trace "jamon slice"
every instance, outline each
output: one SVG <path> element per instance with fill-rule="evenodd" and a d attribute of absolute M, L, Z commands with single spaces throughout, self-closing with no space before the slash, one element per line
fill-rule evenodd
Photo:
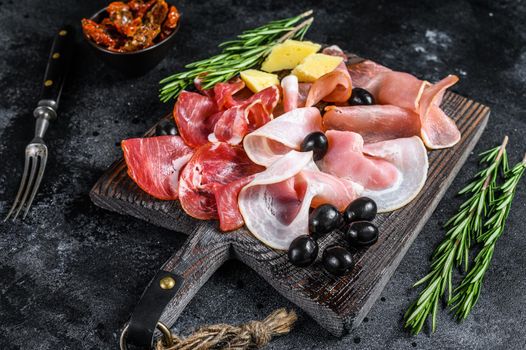
<path fill-rule="evenodd" d="M 188 146 L 195 148 L 208 143 L 208 136 L 213 130 L 215 124 L 214 115 L 217 117 L 218 108 L 215 102 L 211 97 L 192 92 L 182 91 L 179 96 L 173 110 L 173 115 L 180 134 L 183 139 Z"/>
<path fill-rule="evenodd" d="M 449 75 L 437 83 L 425 89 L 420 100 L 419 109 L 422 122 L 421 136 L 426 146 L 432 149 L 437 149 L 451 147 L 460 141 L 461 135 L 454 121 L 443 112 L 440 107 L 446 89 L 458 82 L 459 78 L 453 75 Z"/>
<path fill-rule="evenodd" d="M 233 95 L 240 91 L 245 87 L 245 83 L 240 79 L 238 79 L 233 82 L 227 83 L 219 83 L 215 85 L 213 89 L 214 93 L 214 98 L 216 102 L 217 106 L 219 110 L 224 110 L 232 107 L 240 103 L 234 99 Z"/>
<path fill-rule="evenodd" d="M 382 159 L 370 157 L 363 154 L 363 139 L 358 133 L 331 130 L 326 132 L 329 143 L 329 147 L 327 152 L 323 159 L 318 162 L 319 167 L 323 171 L 341 178 L 346 178 L 358 183 L 366 189 L 373 190 L 380 190 L 392 187 L 399 181 L 400 174 L 394 165 Z"/>
<path fill-rule="evenodd" d="M 178 194 L 179 174 L 181 170 L 192 156 L 193 150 L 185 144 L 182 138 L 178 136 L 160 136 L 148 138 L 139 138 L 123 140 L 121 144 L 128 170 L 128 174 L 133 181 L 143 190 L 157 199 L 166 200 L 174 200 L 178 198 Z"/>
<path fill-rule="evenodd" d="M 350 97 L 352 93 L 352 80 L 347 68 L 345 62 L 341 62 L 339 66 L 334 70 L 322 76 L 313 83 L 309 91 L 305 105 L 307 108 L 314 105 L 322 100 L 329 102 L 342 103 L 347 101 Z M 331 46 L 329 50 L 324 50 L 324 53 L 335 56 L 340 56 L 345 57 L 343 51 L 336 46 Z"/>
<path fill-rule="evenodd" d="M 247 105 L 243 104 L 232 107 L 222 113 L 214 127 L 214 132 L 208 136 L 210 142 L 226 142 L 232 144 L 239 144 L 247 133 L 262 126 L 271 120 L 271 115 L 267 111 L 261 100 L 257 100 Z"/>
<path fill-rule="evenodd" d="M 226 184 L 214 184 L 214 191 L 220 225 L 220 229 L 223 231 L 229 231 L 237 229 L 243 226 L 244 224 L 243 218 L 238 207 L 238 195 L 242 188 L 254 179 L 255 175 L 250 175 Z"/>
<path fill-rule="evenodd" d="M 319 111 L 316 107 L 297 108 L 284 114 L 245 136 L 243 143 L 245 151 L 250 159 L 257 164 L 268 166 L 285 154 L 294 149 L 298 150 L 305 136 L 312 132 L 321 130 L 321 116 Z"/>
<path fill-rule="evenodd" d="M 264 171 L 256 175 L 253 181 L 243 188 L 239 195 L 239 209 L 249 230 L 262 242 L 275 249 L 287 249 L 294 238 L 300 235 L 308 234 L 308 217 L 311 204 L 318 205 L 325 203 L 331 203 L 342 209 L 358 195 L 350 192 L 345 184 L 336 178 L 324 173 L 315 170 L 312 164 L 312 152 L 303 152 L 291 151 L 280 158 Z"/>
<path fill-rule="evenodd" d="M 348 66 L 355 87 L 363 87 L 373 94 L 377 103 L 387 105 L 393 105 L 411 110 L 420 115 L 421 136 L 427 147 L 434 149 L 450 147 L 457 143 L 460 139 L 461 135 L 453 120 L 448 117 L 439 107 L 446 89 L 458 82 L 458 77 L 451 75 L 435 84 L 420 80 L 407 73 L 391 71 L 387 68 L 368 60 Z"/>
<path fill-rule="evenodd" d="M 427 178 L 428 164 L 428 160 L 426 148 L 419 137 L 415 136 L 412 137 L 386 141 L 365 145 L 363 150 L 365 154 L 377 158 L 386 160 L 396 167 L 401 175 L 399 180 L 395 186 L 382 190 L 365 189 L 363 195 L 373 199 L 377 202 L 379 212 L 386 212 L 395 210 L 404 206 L 410 202 L 416 197 L 423 187 Z"/>
<path fill-rule="evenodd" d="M 425 182 L 427 175 L 428 163 L 427 152 L 421 140 L 416 136 L 374 143 L 363 146 L 363 141 L 360 135 L 352 132 L 345 132 L 332 130 L 326 132 L 329 142 L 329 149 L 326 155 L 318 164 L 321 170 L 335 175 L 345 179 L 349 179 L 365 187 L 363 194 L 375 200 L 380 212 L 392 211 L 401 207 L 408 203 L 419 193 Z"/>
<path fill-rule="evenodd" d="M 399 138 L 415 136 L 420 134 L 420 118 L 418 114 L 408 109 L 390 105 L 362 105 L 358 106 L 345 106 L 341 107 L 333 106 L 326 107 L 326 112 L 323 117 L 323 124 L 325 128 L 344 131 L 352 131 L 360 134 L 363 138 L 365 143 L 370 143 Z"/>
<path fill-rule="evenodd" d="M 289 75 L 285 77 L 281 80 L 281 85 L 283 92 L 283 106 L 284 112 L 288 112 L 294 109 L 298 108 L 299 91 L 299 87 L 298 78 L 294 75 Z"/>
<path fill-rule="evenodd" d="M 251 162 L 242 148 L 238 146 L 234 146 L 224 143 L 208 143 L 196 149 L 194 154 L 181 174 L 179 182 L 179 196 L 181 204 L 186 213 L 195 218 L 202 219 L 213 219 L 218 218 L 217 208 L 214 190 L 217 184 L 224 185 L 259 172 L 263 170 L 263 168 Z"/>

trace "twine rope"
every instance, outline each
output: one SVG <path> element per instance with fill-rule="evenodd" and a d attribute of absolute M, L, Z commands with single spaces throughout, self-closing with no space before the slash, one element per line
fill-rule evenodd
<path fill-rule="evenodd" d="M 273 337 L 289 333 L 297 317 L 294 311 L 289 312 L 283 308 L 274 311 L 262 321 L 253 321 L 237 326 L 225 324 L 220 324 L 202 327 L 186 338 L 181 338 L 172 334 L 173 346 L 167 347 L 163 344 L 162 339 L 156 342 L 155 350 L 221 350 L 225 349 L 232 350 L 240 350 L 260 348 L 268 344 Z"/>

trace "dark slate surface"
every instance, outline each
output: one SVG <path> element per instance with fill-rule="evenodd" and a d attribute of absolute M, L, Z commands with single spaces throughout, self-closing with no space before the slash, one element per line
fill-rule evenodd
<path fill-rule="evenodd" d="M 51 128 L 48 137 L 51 154 L 45 179 L 30 216 L 23 223 L 0 223 L 0 349 L 115 349 L 119 329 L 155 271 L 183 242 L 185 236 L 97 208 L 89 202 L 88 191 L 107 166 L 120 155 L 119 140 L 139 135 L 172 107 L 157 101 L 157 81 L 186 63 L 216 52 L 215 45 L 245 28 L 314 8 L 317 18 L 309 36 L 314 41 L 338 44 L 348 50 L 380 61 L 393 68 L 407 71 L 433 81 L 449 73 L 459 74 L 463 81 L 453 90 L 489 105 L 493 110 L 487 130 L 476 148 L 477 152 L 498 144 L 505 133 L 511 137 L 510 158 L 515 163 L 526 150 L 526 114 L 524 98 L 526 91 L 526 6 L 524 1 L 397 1 L 358 1 L 337 3 L 330 1 L 216 1 L 177 1 L 184 14 L 184 23 L 178 35 L 179 40 L 171 56 L 145 77 L 121 80 L 99 63 L 84 46 L 79 46 L 70 80 L 65 89 L 59 122 Z M 268 349 L 378 349 L 437 348 L 518 349 L 526 347 L 526 263 L 525 244 L 526 184 L 521 183 L 505 235 L 499 244 L 480 300 L 472 315 L 459 327 L 445 311 L 438 316 L 438 333 L 411 337 L 401 329 L 401 314 L 418 292 L 409 287 L 428 270 L 428 257 L 443 235 L 441 226 L 460 202 L 453 196 L 476 171 L 475 157 L 471 157 L 412 247 L 361 327 L 341 340 L 332 337 L 301 311 L 295 330 L 289 335 L 275 340 Z M 102 6 L 105 1 L 74 1 L 0 0 L 0 160 L 0 213 L 5 216 L 21 176 L 23 148 L 34 128 L 32 116 L 53 32 L 65 20 L 76 23 Z M 294 307 L 249 269 L 238 262 L 230 262 L 218 271 L 193 300 L 175 326 L 175 332 L 186 333 L 199 325 L 221 322 L 235 323 L 262 318 L 278 307 Z"/>

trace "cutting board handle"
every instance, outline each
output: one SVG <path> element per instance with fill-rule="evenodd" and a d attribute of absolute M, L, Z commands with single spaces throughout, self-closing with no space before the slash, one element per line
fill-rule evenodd
<path fill-rule="evenodd" d="M 230 258 L 230 237 L 217 231 L 217 222 L 210 221 L 205 224 L 198 225 L 195 233 L 191 234 L 184 244 L 163 266 L 146 288 L 129 321 L 123 332 L 122 341 L 128 345 L 132 345 L 141 348 L 148 348 L 152 345 L 156 328 L 162 329 L 163 325 L 169 327 L 173 325 L 186 306 L 201 287 L 222 264 Z"/>

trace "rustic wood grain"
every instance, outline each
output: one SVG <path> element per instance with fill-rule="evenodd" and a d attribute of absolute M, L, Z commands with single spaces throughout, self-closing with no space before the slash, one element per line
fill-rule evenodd
<path fill-rule="evenodd" d="M 270 249 L 253 237 L 245 228 L 227 234 L 219 232 L 217 221 L 197 221 L 184 214 L 178 201 L 162 201 L 154 199 L 139 189 L 127 175 L 124 160 L 119 160 L 108 169 L 92 189 L 90 195 L 94 203 L 104 208 L 123 214 L 133 216 L 160 226 L 190 235 L 184 246 L 162 268 L 185 276 L 184 285 L 166 309 L 161 319 L 166 325 L 172 325 L 185 307 L 198 290 L 223 262 L 231 258 L 239 259 L 257 272 L 280 293 L 304 310 L 322 326 L 338 337 L 359 325 L 385 286 L 413 241 L 429 218 L 478 140 L 488 120 L 489 108 L 451 92 L 446 92 L 442 107 L 456 122 L 462 133 L 462 140 L 453 148 L 430 152 L 429 156 L 430 168 L 425 187 L 411 203 L 397 211 L 379 215 L 375 220 L 381 233 L 378 243 L 368 248 L 354 251 L 355 267 L 347 276 L 336 278 L 325 272 L 319 262 L 308 268 L 297 268 L 288 263 L 285 253 Z M 320 240 L 320 252 L 327 246 L 336 242 L 343 243 L 339 235 L 328 235 Z"/>

